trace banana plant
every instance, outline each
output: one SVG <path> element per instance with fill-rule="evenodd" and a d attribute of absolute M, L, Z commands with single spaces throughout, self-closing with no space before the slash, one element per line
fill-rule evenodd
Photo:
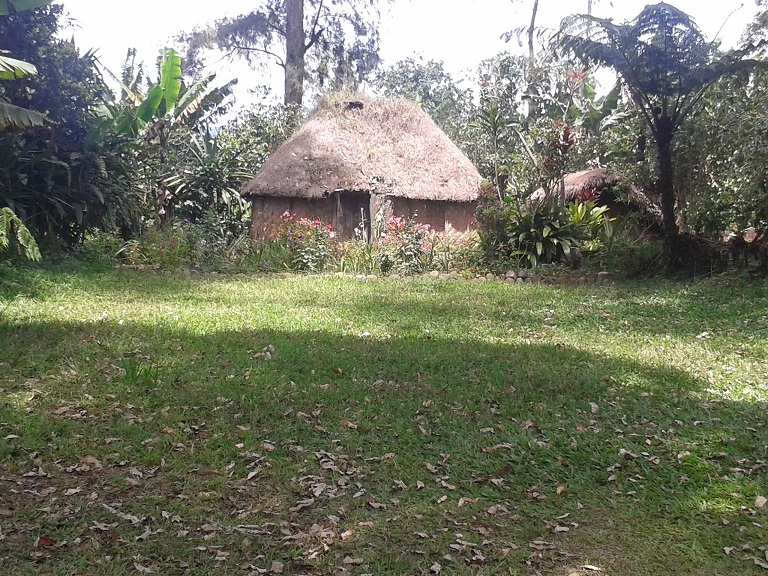
<path fill-rule="evenodd" d="M 10 80 L 22 78 L 31 75 L 37 74 L 37 70 L 35 66 L 27 62 L 15 59 L 5 55 L 10 54 L 10 52 L 5 50 L 0 50 L 0 80 Z"/>
<path fill-rule="evenodd" d="M 161 52 L 160 65 L 160 76 L 157 84 L 151 84 L 146 96 L 139 94 L 134 87 L 129 87 L 107 69 L 107 73 L 120 84 L 121 89 L 129 101 L 137 106 L 134 113 L 124 115 L 118 120 L 117 131 L 137 136 L 144 131 L 144 139 L 151 139 L 164 130 L 169 130 L 177 126 L 191 127 L 213 110 L 221 106 L 232 93 L 238 79 L 232 80 L 222 86 L 213 86 L 216 75 L 212 74 L 187 89 L 183 84 L 181 57 L 175 50 L 167 48 Z"/>
<path fill-rule="evenodd" d="M 0 99 L 0 129 L 10 126 L 21 128 L 26 128 L 36 126 L 42 126 L 45 121 L 45 116 L 38 112 L 17 106 L 11 104 Z M 35 66 L 27 62 L 15 59 L 8 56 L 9 52 L 5 50 L 0 50 L 0 80 L 11 80 L 18 79 L 37 74 L 37 70 Z"/>
<path fill-rule="evenodd" d="M 18 12 L 29 10 L 47 5 L 53 0 L 0 0 L 0 16 L 7 16 L 12 15 Z"/>
<path fill-rule="evenodd" d="M 176 171 L 173 155 L 176 151 L 173 144 L 174 136 L 180 129 L 192 129 L 199 125 L 206 117 L 222 107 L 237 81 L 233 80 L 222 86 L 213 86 L 215 75 L 211 75 L 189 88 L 183 85 L 182 59 L 174 49 L 166 48 L 161 51 L 159 62 L 159 78 L 157 83 L 151 83 L 145 95 L 139 94 L 134 85 L 128 86 L 108 70 L 106 71 L 120 86 L 125 98 L 119 103 L 115 102 L 105 103 L 100 112 L 104 122 L 95 127 L 94 138 L 98 138 L 103 131 L 112 125 L 117 133 L 140 139 L 143 143 L 139 161 L 150 168 L 149 186 L 156 203 L 156 221 L 159 225 L 164 221 L 176 195 L 167 182 L 168 176 Z"/>
<path fill-rule="evenodd" d="M 25 128 L 44 125 L 46 119 L 44 115 L 38 112 L 10 104 L 0 97 L 0 130 L 10 127 Z M 9 52 L 5 50 L 0 50 L 0 80 L 11 80 L 37 74 L 37 70 L 34 65 L 8 56 Z M 53 0 L 0 0 L 0 16 L 7 16 L 22 11 L 37 8 L 48 4 Z"/>

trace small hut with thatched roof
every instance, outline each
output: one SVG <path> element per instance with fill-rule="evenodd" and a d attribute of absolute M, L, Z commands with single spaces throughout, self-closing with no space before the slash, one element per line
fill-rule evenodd
<path fill-rule="evenodd" d="M 315 219 L 332 225 L 341 238 L 353 238 L 357 229 L 370 239 L 372 222 L 381 222 L 389 216 L 417 216 L 418 220 L 438 231 L 465 231 L 475 228 L 474 217 L 481 177 L 469 160 L 418 105 L 404 100 L 368 100 L 356 95 L 354 100 L 337 96 L 325 101 L 296 134 L 272 155 L 253 179 L 243 187 L 242 196 L 252 202 L 252 233 L 257 236 L 271 229 L 287 210 L 293 216 Z"/>
<path fill-rule="evenodd" d="M 605 206 L 609 208 L 609 216 L 614 217 L 624 215 L 631 211 L 641 211 L 655 217 L 660 215 L 659 209 L 640 188 L 628 182 L 622 174 L 605 168 L 596 168 L 567 174 L 564 179 L 564 190 L 557 184 L 547 193 L 542 187 L 535 191 L 529 198 L 529 202 L 542 202 L 548 199 L 559 199 L 564 192 L 564 202 L 587 201 L 593 201 L 599 206 Z M 615 192 L 618 187 L 624 187 L 622 198 L 617 197 Z"/>
<path fill-rule="evenodd" d="M 565 177 L 564 202 L 595 200 L 602 204 L 606 204 L 615 200 L 613 195 L 602 198 L 603 192 L 610 192 L 611 188 L 625 181 L 624 177 L 619 173 L 603 168 L 598 168 L 567 174 Z M 542 188 L 535 191 L 530 197 L 530 201 L 541 202 L 548 198 L 560 198 L 561 191 L 560 186 L 556 183 L 552 190 L 548 193 Z"/>

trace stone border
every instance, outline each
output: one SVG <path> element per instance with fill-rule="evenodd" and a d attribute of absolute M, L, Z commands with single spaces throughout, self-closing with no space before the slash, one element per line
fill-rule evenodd
<path fill-rule="evenodd" d="M 371 281 L 381 279 L 419 278 L 434 281 L 466 281 L 482 283 L 491 282 L 510 284 L 561 285 L 594 285 L 613 284 L 615 278 L 613 274 L 606 271 L 592 272 L 574 271 L 570 274 L 544 275 L 534 275 L 529 270 L 509 270 L 503 274 L 488 273 L 484 275 L 479 274 L 473 277 L 454 271 L 447 273 L 435 270 L 421 275 L 405 276 L 397 274 L 383 275 L 367 274 L 358 274 L 339 272 L 323 272 L 315 274 L 329 278 L 344 278 Z M 229 276 L 243 278 L 255 276 L 266 278 L 277 278 L 286 279 L 310 276 L 314 274 L 298 272 L 242 273 L 223 273 L 214 271 L 208 272 L 191 269 L 181 269 L 174 271 L 157 269 L 150 272 L 165 276 L 172 276 L 176 274 L 189 278 L 194 276 L 205 277 L 225 277 Z"/>
<path fill-rule="evenodd" d="M 509 270 L 503 274 L 488 273 L 484 275 L 478 275 L 471 280 L 478 282 L 501 282 L 509 284 L 520 284 L 524 283 L 554 285 L 602 285 L 613 281 L 614 277 L 610 272 L 602 271 L 598 272 L 576 273 L 572 275 L 542 276 L 532 275 L 526 270 Z M 466 279 L 456 272 L 447 273 L 436 271 L 432 271 L 422 276 L 428 279 L 445 281 Z"/>

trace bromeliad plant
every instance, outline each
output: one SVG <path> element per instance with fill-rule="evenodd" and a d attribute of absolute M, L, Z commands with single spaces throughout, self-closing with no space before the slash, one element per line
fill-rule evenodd
<path fill-rule="evenodd" d="M 584 202 L 573 202 L 566 205 L 566 209 L 571 222 L 582 229 L 589 237 L 595 237 L 602 229 L 605 222 L 609 220 L 607 214 L 609 210 L 607 206 L 597 206 L 595 202 L 591 200 Z"/>
<path fill-rule="evenodd" d="M 493 267 L 518 262 L 533 267 L 542 264 L 563 261 L 572 248 L 580 246 L 582 242 L 598 234 L 606 217 L 607 208 L 595 206 L 594 202 L 574 202 L 563 208 L 556 201 L 528 204 L 520 203 L 510 197 L 502 204 L 480 206 L 477 215 L 480 226 L 480 245 L 487 264 Z"/>
<path fill-rule="evenodd" d="M 509 211 L 510 219 L 507 230 L 509 237 L 507 251 L 512 255 L 520 257 L 533 267 L 543 263 L 551 263 L 563 260 L 572 247 L 578 247 L 580 242 L 587 237 L 582 226 L 572 221 L 569 213 L 554 202 L 546 202 L 529 207 L 514 207 Z"/>

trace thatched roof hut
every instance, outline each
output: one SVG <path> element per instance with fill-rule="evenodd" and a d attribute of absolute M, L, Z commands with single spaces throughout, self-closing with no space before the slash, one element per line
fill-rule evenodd
<path fill-rule="evenodd" d="M 660 218 L 660 211 L 658 207 L 640 188 L 628 182 L 622 174 L 606 168 L 596 168 L 567 174 L 565 178 L 565 202 L 594 200 L 597 205 L 609 206 L 611 216 L 617 216 L 632 210 L 638 210 L 656 218 Z M 535 191 L 529 198 L 529 202 L 542 202 L 548 198 L 559 199 L 561 193 L 560 186 L 556 184 L 547 194 L 542 187 Z M 614 188 L 621 187 L 625 188 L 620 199 L 615 193 Z"/>
<path fill-rule="evenodd" d="M 294 136 L 272 155 L 253 179 L 244 186 L 242 195 L 253 202 L 254 231 L 257 235 L 277 215 L 288 209 L 292 214 L 314 218 L 333 225 L 343 236 L 350 237 L 353 229 L 363 224 L 370 232 L 370 221 L 381 209 L 396 216 L 410 216 L 416 212 L 420 221 L 431 224 L 436 230 L 471 228 L 481 177 L 470 161 L 417 104 L 403 100 L 371 100 L 355 95 L 354 99 L 338 97 L 326 100 Z"/>
<path fill-rule="evenodd" d="M 605 168 L 598 168 L 567 174 L 565 178 L 565 202 L 580 200 L 592 195 L 597 199 L 603 191 L 625 182 L 625 178 L 620 174 Z M 552 190 L 547 194 L 543 188 L 539 188 L 531 195 L 530 200 L 538 202 L 550 198 L 559 198 L 560 192 L 559 185 L 555 184 Z"/>

